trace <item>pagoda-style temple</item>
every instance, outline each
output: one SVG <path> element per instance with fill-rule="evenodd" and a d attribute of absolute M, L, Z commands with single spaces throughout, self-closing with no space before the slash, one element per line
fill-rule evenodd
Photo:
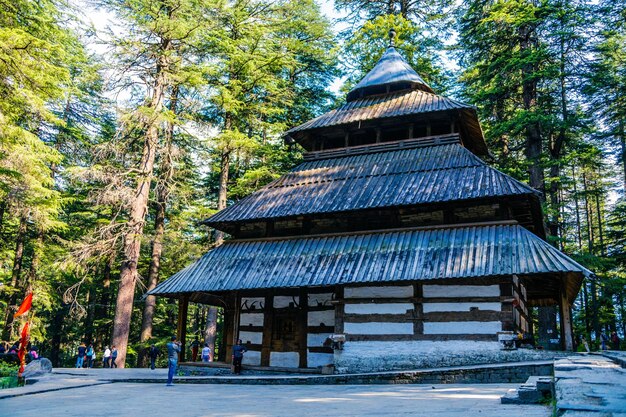
<path fill-rule="evenodd" d="M 188 301 L 224 307 L 224 340 L 220 359 L 230 361 L 230 346 L 239 338 L 248 346 L 244 364 L 303 368 L 359 362 L 359 357 L 386 356 L 385 368 L 394 368 L 394 351 L 421 353 L 420 344 L 458 349 L 482 349 L 488 345 L 499 346 L 498 337 L 506 332 L 532 332 L 531 306 L 559 306 L 561 348 L 572 350 L 571 307 L 587 270 L 546 242 L 539 192 L 482 162 L 488 151 L 474 107 L 436 94 L 399 54 L 391 45 L 371 72 L 349 92 L 344 105 L 286 132 L 286 139 L 306 149 L 303 162 L 278 179 L 208 219 L 205 223 L 233 237 L 155 288 L 149 294 L 178 298 L 184 323 Z M 357 361 L 343 361 L 348 356 Z"/>

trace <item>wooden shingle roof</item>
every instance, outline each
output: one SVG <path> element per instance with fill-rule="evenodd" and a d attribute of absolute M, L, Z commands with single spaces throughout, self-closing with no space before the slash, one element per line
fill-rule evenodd
<path fill-rule="evenodd" d="M 519 225 L 509 222 L 499 224 L 420 228 L 284 238 L 249 240 L 231 240 L 210 251 L 197 261 L 160 284 L 147 294 L 173 296 L 185 293 L 212 293 L 233 290 L 343 285 L 361 283 L 379 283 L 418 280 L 443 280 L 518 275 L 545 279 L 544 285 L 533 286 L 537 292 L 529 292 L 529 299 L 545 299 L 553 296 L 552 292 L 557 291 L 560 277 L 567 277 L 567 294 L 570 301 L 574 298 L 583 275 L 592 274 L 588 270 L 549 244 Z M 551 287 L 548 278 L 555 281 L 556 287 Z"/>
<path fill-rule="evenodd" d="M 458 109 L 467 109 L 474 110 L 474 107 L 459 101 L 422 90 L 406 90 L 385 95 L 380 95 L 367 97 L 348 102 L 340 107 L 306 122 L 287 131 L 288 134 L 306 130 L 365 121 L 369 120 L 387 118 L 416 114 Z"/>
<path fill-rule="evenodd" d="M 410 85 L 419 89 L 433 93 L 433 91 L 430 87 L 404 59 L 394 47 L 390 46 L 383 54 L 375 66 L 347 95 L 347 101 L 351 101 L 365 94 L 369 88 L 382 86 L 400 84 Z"/>
<path fill-rule="evenodd" d="M 209 218 L 205 223 L 219 229 L 221 224 L 324 213 L 341 212 L 478 199 L 500 196 L 531 195 L 537 191 L 489 166 L 459 143 L 456 135 L 438 144 L 428 141 L 425 147 L 421 140 L 404 141 L 394 144 L 372 145 L 358 149 L 350 148 L 319 154 L 317 158 L 304 162 L 285 175 Z"/>

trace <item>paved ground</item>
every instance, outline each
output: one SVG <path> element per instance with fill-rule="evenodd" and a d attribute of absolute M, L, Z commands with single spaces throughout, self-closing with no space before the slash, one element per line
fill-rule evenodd
<path fill-rule="evenodd" d="M 560 415 L 568 417 L 601 417 L 608 416 L 615 417 L 622 416 L 626 417 L 626 370 L 607 358 L 596 354 L 591 355 L 573 356 L 555 361 L 556 390 L 557 408 Z M 608 354 L 614 361 L 618 358 L 626 359 L 626 354 L 622 352 L 613 352 Z M 626 363 L 623 359 L 621 363 Z"/>
<path fill-rule="evenodd" d="M 410 385 L 268 386 L 224 385 L 198 385 L 182 384 L 169 387 L 158 384 L 109 383 L 104 384 L 4 399 L 0 400 L 0 416 L 23 417 L 67 417 L 168 416 L 202 417 L 211 416 L 241 416 L 246 417 L 279 416 L 393 416 L 466 417 L 475 416 L 498 417 L 513 415 L 527 417 L 549 417 L 551 412 L 548 407 L 537 405 L 500 405 L 500 398 L 508 389 L 515 388 L 516 384 L 446 385 Z"/>

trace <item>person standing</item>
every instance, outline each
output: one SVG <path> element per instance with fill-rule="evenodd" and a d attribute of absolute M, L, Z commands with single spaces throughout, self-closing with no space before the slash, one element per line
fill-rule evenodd
<path fill-rule="evenodd" d="M 208 344 L 205 344 L 202 350 L 201 355 L 202 362 L 209 362 L 210 360 L 210 349 Z"/>
<path fill-rule="evenodd" d="M 602 330 L 600 338 L 601 340 L 601 350 L 605 351 L 606 349 L 607 351 L 607 346 L 608 338 L 605 332 L 603 331 Z"/>
<path fill-rule="evenodd" d="M 176 370 L 178 362 L 179 354 L 181 350 L 181 343 L 177 341 L 176 336 L 172 336 L 171 341 L 167 344 L 168 358 L 168 373 L 167 386 L 172 386 L 174 374 Z"/>
<path fill-rule="evenodd" d="M 233 359 L 234 374 L 240 375 L 241 371 L 243 355 L 247 350 L 242 344 L 242 339 L 238 339 L 237 344 L 233 348 L 232 361 Z"/>
<path fill-rule="evenodd" d="M 153 371 L 155 368 L 155 363 L 157 358 L 160 353 L 159 349 L 153 344 L 152 344 L 149 350 L 150 363 L 150 367 Z"/>
<path fill-rule="evenodd" d="M 118 354 L 118 353 L 117 349 L 115 345 L 112 346 L 111 355 L 111 368 L 117 368 L 116 361 Z"/>
<path fill-rule="evenodd" d="M 620 341 L 619 337 L 615 331 L 614 330 L 611 334 L 611 338 L 612 348 L 614 350 L 619 350 L 620 346 Z"/>
<path fill-rule="evenodd" d="M 192 362 L 196 362 L 198 354 L 200 343 L 197 336 L 194 340 L 191 344 L 192 358 Z"/>
<path fill-rule="evenodd" d="M 111 351 L 108 346 L 106 346 L 104 351 L 103 358 L 103 368 L 109 368 L 110 366 Z"/>
<path fill-rule="evenodd" d="M 76 368 L 81 368 L 83 367 L 84 359 L 86 351 L 86 347 L 84 343 L 81 343 L 79 347 L 78 348 L 78 353 L 76 363 Z"/>
<path fill-rule="evenodd" d="M 94 353 L 93 345 L 91 344 L 89 344 L 86 351 L 87 365 L 88 368 L 93 368 L 93 364 L 95 352 Z"/>

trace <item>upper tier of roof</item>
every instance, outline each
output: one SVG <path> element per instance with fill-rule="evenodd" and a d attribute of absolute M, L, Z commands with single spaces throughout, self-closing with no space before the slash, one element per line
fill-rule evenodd
<path fill-rule="evenodd" d="M 457 100 L 435 94 L 431 88 L 403 58 L 394 47 L 390 46 L 384 53 L 372 70 L 348 93 L 346 104 L 287 131 L 286 136 L 310 151 L 323 148 L 327 140 L 337 140 L 348 133 L 355 134 L 363 133 L 362 129 L 380 129 L 379 133 L 389 129 L 406 128 L 410 139 L 414 132 L 430 131 L 431 123 L 449 123 L 453 131 L 460 132 L 464 145 L 477 155 L 487 155 L 488 151 L 478 119 L 475 107 Z M 344 145 L 349 146 L 349 134 Z"/>
<path fill-rule="evenodd" d="M 403 141 L 394 144 L 364 146 L 357 149 L 345 148 L 346 153 L 337 155 L 328 150 L 329 158 L 305 161 L 280 178 L 209 218 L 206 223 L 219 229 L 224 223 L 253 221 L 295 216 L 391 207 L 408 206 L 485 198 L 499 196 L 525 195 L 536 194 L 535 190 L 487 165 L 458 142 L 458 135 L 450 135 L 438 145 L 426 140 L 426 147 L 421 140 Z"/>
<path fill-rule="evenodd" d="M 384 86 L 398 84 L 404 84 L 433 93 L 433 91 L 428 85 L 404 59 L 397 51 L 394 47 L 390 46 L 384 53 L 373 69 L 347 94 L 347 101 L 351 101 L 362 96 L 367 93 L 367 90 L 373 87 Z"/>
<path fill-rule="evenodd" d="M 407 90 L 388 94 L 368 97 L 349 102 L 316 118 L 310 120 L 287 131 L 289 133 L 318 128 L 371 120 L 416 114 L 458 109 L 470 109 L 474 111 L 474 107 L 456 100 L 420 90 Z"/>

